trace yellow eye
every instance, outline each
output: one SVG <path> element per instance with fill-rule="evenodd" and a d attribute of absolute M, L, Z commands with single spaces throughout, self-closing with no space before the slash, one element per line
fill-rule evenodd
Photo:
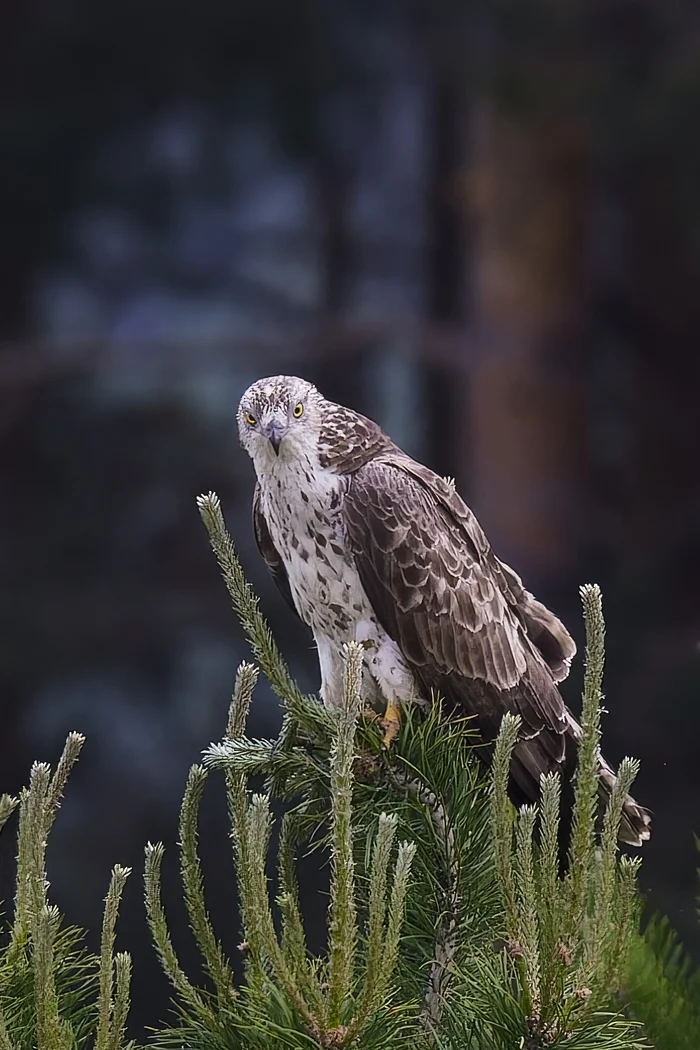
<path fill-rule="evenodd" d="M 249 412 L 246 412 L 244 416 L 246 423 L 251 426 L 255 426 L 257 422 L 256 418 Z"/>
<path fill-rule="evenodd" d="M 295 407 L 293 411 L 293 416 L 297 419 L 301 417 L 304 410 L 304 406 L 300 401 Z"/>

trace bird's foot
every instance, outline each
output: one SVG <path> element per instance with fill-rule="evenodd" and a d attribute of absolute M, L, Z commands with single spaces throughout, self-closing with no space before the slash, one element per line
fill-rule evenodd
<path fill-rule="evenodd" d="M 388 702 L 386 708 L 384 715 L 380 721 L 380 725 L 384 729 L 383 746 L 388 749 L 396 739 L 398 737 L 401 725 L 401 716 L 400 707 L 390 702 Z"/>

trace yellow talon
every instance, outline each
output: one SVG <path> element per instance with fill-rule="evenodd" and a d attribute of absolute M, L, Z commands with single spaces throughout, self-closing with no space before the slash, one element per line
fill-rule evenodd
<path fill-rule="evenodd" d="M 395 739 L 398 737 L 401 725 L 401 712 L 399 707 L 393 703 L 389 702 L 386 707 L 385 713 L 380 723 L 384 730 L 383 745 L 385 748 L 389 748 Z"/>

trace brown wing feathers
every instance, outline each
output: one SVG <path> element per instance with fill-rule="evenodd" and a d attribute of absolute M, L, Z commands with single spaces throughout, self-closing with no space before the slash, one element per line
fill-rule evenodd
<path fill-rule="evenodd" d="M 541 774 L 560 767 L 570 782 L 576 764 L 577 728 L 555 684 L 566 676 L 576 646 L 563 625 L 523 587 L 517 575 L 495 557 L 476 519 L 450 485 L 397 450 L 365 463 L 352 475 L 345 499 L 346 528 L 360 577 L 381 624 L 400 647 L 427 695 L 432 688 L 450 707 L 475 715 L 486 746 L 495 739 L 506 710 L 519 713 L 523 722 L 511 769 L 513 796 L 517 803 L 538 799 Z M 621 836 L 635 845 L 648 836 L 648 814 L 628 798 Z M 609 792 L 612 781 L 607 763 L 601 766 L 601 789 Z"/>
<path fill-rule="evenodd" d="M 386 460 L 375 460 L 353 475 L 345 500 L 346 525 L 360 575 L 374 607 L 386 628 L 417 667 L 425 667 L 443 674 L 457 674 L 485 681 L 501 689 L 513 688 L 527 670 L 518 620 L 506 597 L 498 587 L 471 536 L 438 504 L 422 483 Z"/>

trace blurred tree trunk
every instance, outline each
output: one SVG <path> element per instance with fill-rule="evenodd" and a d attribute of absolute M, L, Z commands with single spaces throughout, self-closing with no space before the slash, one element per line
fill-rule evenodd
<path fill-rule="evenodd" d="M 442 325 L 457 325 L 464 322 L 467 224 L 461 220 L 457 187 L 465 162 L 463 139 L 464 94 L 449 76 L 437 77 L 428 109 L 430 145 L 427 211 L 428 218 L 427 313 L 429 321 Z M 468 469 L 460 443 L 453 440 L 464 410 L 464 394 L 459 374 L 446 376 L 444 367 L 433 365 L 427 357 L 422 366 L 431 422 L 426 453 L 427 462 L 435 469 L 455 477 L 460 473 L 463 483 Z"/>
<path fill-rule="evenodd" d="M 321 232 L 320 260 L 321 272 L 321 286 L 319 310 L 322 332 L 322 345 L 316 349 L 318 353 L 315 380 L 325 396 L 340 403 L 359 404 L 361 397 L 362 378 L 358 355 L 353 355 L 352 367 L 339 368 L 332 333 L 338 330 L 347 301 L 351 267 L 351 241 L 348 223 L 349 176 L 333 144 L 325 143 L 319 148 L 314 169 L 319 224 Z"/>
<path fill-rule="evenodd" d="M 473 466 L 472 501 L 498 555 L 513 564 L 533 587 L 557 588 L 575 576 L 579 539 L 585 528 L 584 496 L 586 463 L 585 405 L 581 321 L 586 293 L 586 232 L 589 200 L 586 141 L 583 130 L 571 121 L 511 115 L 489 102 L 478 111 L 475 127 L 475 156 L 471 191 L 474 243 L 475 322 L 479 347 L 472 371 L 469 432 L 463 436 L 464 447 L 470 447 Z"/>

